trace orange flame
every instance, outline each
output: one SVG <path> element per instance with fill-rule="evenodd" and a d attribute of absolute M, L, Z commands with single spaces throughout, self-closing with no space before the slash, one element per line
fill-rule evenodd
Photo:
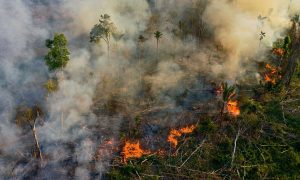
<path fill-rule="evenodd" d="M 124 162 L 126 162 L 128 158 L 139 158 L 143 156 L 144 155 L 149 154 L 149 152 L 147 151 L 145 151 L 141 148 L 140 143 L 138 140 L 136 143 L 128 141 L 126 141 L 124 147 L 123 146 L 123 151 L 122 153 L 124 158 Z"/>
<path fill-rule="evenodd" d="M 233 101 L 231 100 L 227 102 L 227 109 L 230 114 L 234 116 L 236 116 L 240 115 L 240 110 L 238 106 L 238 102 L 237 101 Z"/>
<path fill-rule="evenodd" d="M 282 77 L 278 76 L 278 75 L 277 71 L 278 72 L 277 68 L 272 67 L 270 64 L 266 64 L 266 66 L 265 67 L 267 72 L 265 73 L 264 78 L 265 81 L 268 82 L 272 84 L 276 84 L 276 80 Z"/>
<path fill-rule="evenodd" d="M 178 130 L 174 129 L 171 130 L 169 135 L 168 138 L 168 142 L 170 142 L 171 143 L 173 147 L 175 147 L 179 144 L 178 143 L 177 137 L 179 137 L 183 134 L 187 134 L 191 133 L 195 130 L 196 126 L 195 125 L 191 125 L 191 126 L 184 127 Z"/>
<path fill-rule="evenodd" d="M 272 53 L 278 56 L 284 56 L 285 52 L 286 51 L 282 48 L 274 48 Z"/>

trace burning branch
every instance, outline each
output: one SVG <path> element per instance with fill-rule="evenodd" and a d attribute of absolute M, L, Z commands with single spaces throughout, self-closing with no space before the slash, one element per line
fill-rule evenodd
<path fill-rule="evenodd" d="M 196 127 L 195 125 L 191 125 L 191 126 L 184 127 L 178 130 L 174 129 L 171 130 L 169 135 L 168 138 L 168 142 L 170 142 L 173 147 L 175 147 L 178 145 L 178 141 L 177 138 L 181 136 L 183 135 L 181 134 L 188 134 L 192 133 L 195 129 Z"/>
<path fill-rule="evenodd" d="M 264 78 L 265 82 L 270 83 L 274 85 L 275 85 L 278 80 L 282 78 L 281 77 L 279 74 L 279 68 L 274 67 L 269 64 L 268 65 L 267 63 L 265 67 L 266 71 L 264 75 Z"/>

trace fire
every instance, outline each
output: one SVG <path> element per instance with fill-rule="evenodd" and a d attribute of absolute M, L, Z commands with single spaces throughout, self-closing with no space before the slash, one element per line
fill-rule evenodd
<path fill-rule="evenodd" d="M 266 72 L 264 76 L 265 83 L 266 82 L 268 82 L 272 84 L 276 84 L 277 79 L 278 79 L 282 78 L 278 75 L 278 69 L 273 67 L 269 64 L 266 64 L 265 69 L 266 67 Z"/>
<path fill-rule="evenodd" d="M 270 76 L 266 74 L 264 77 L 265 81 L 268 82 L 273 83 L 271 84 L 276 84 L 276 80 L 275 79 L 270 77 Z"/>
<path fill-rule="evenodd" d="M 179 141 L 175 138 L 178 137 L 179 137 L 183 134 L 179 132 L 181 131 L 179 131 L 174 129 L 172 130 L 171 131 L 168 137 L 168 141 L 175 147 L 177 146 L 178 142 Z"/>
<path fill-rule="evenodd" d="M 285 52 L 286 51 L 282 48 L 274 48 L 272 53 L 278 56 L 282 56 L 280 57 L 284 56 Z"/>
<path fill-rule="evenodd" d="M 179 144 L 178 143 L 177 137 L 179 137 L 183 134 L 187 134 L 191 133 L 195 130 L 196 126 L 195 125 L 191 125 L 191 126 L 184 127 L 178 130 L 174 129 L 171 130 L 169 135 L 168 138 L 168 142 L 170 142 L 171 143 L 173 147 L 175 147 Z"/>
<path fill-rule="evenodd" d="M 237 101 L 233 101 L 231 100 L 227 102 L 227 109 L 230 114 L 234 116 L 236 116 L 240 115 L 240 110 L 238 106 L 238 102 Z"/>
<path fill-rule="evenodd" d="M 135 142 L 126 141 L 124 147 L 123 146 L 123 151 L 122 153 L 124 158 L 124 162 L 126 162 L 128 158 L 139 158 L 143 156 L 144 155 L 149 154 L 149 152 L 147 151 L 145 151 L 141 148 L 140 143 L 138 140 L 135 144 Z"/>

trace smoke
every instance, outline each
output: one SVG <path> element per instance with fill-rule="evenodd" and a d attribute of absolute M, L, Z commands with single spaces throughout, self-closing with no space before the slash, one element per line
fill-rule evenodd
<path fill-rule="evenodd" d="M 92 0 L 54 1 L 50 3 L 42 0 L 31 0 L 26 3 L 20 0 L 8 1 L 0 0 L 0 59 L 1 63 L 0 72 L 1 81 L 0 102 L 0 155 L 0 176 L 5 177 L 17 176 L 22 178 L 34 175 L 37 178 L 71 177 L 85 179 L 91 176 L 101 178 L 107 169 L 113 154 L 111 147 L 117 147 L 120 141 L 119 134 L 122 129 L 132 124 L 132 120 L 147 108 L 151 109 L 146 119 L 162 128 L 178 124 L 176 116 L 200 101 L 204 102 L 211 98 L 208 94 L 200 95 L 192 89 L 210 88 L 208 80 L 229 80 L 239 82 L 249 70 L 256 72 L 255 62 L 264 60 L 266 52 L 271 48 L 272 42 L 283 35 L 290 25 L 290 18 L 300 10 L 300 0 L 267 0 L 262 2 L 258 0 L 249 1 L 243 0 L 182 0 L 162 1 L 130 0 L 124 1 L 116 0 L 104 1 Z M 21 140 L 32 137 L 15 126 L 16 109 L 22 105 L 30 106 L 39 105 L 45 110 L 44 124 L 38 125 L 37 130 L 45 161 L 42 167 L 36 168 L 37 161 L 27 160 L 25 164 L 17 161 L 22 158 L 20 154 L 16 155 L 15 151 L 26 153 L 25 159 L 30 159 L 29 146 L 33 143 Z M 71 59 L 63 72 L 49 73 L 42 60 L 46 52 L 44 45 L 45 39 L 51 38 L 55 32 L 63 33 L 68 37 Z M 98 23 L 99 15 L 108 13 L 116 26 L 120 37 L 111 41 L 111 58 L 107 59 L 106 43 L 94 44 L 89 43 L 89 33 L 94 24 Z M 59 81 L 59 89 L 48 96 L 43 86 L 47 79 L 56 77 Z M 164 34 L 157 45 L 153 33 L 158 30 Z M 138 42 L 139 35 L 145 36 L 145 42 Z M 266 33 L 266 37 L 260 40 L 261 31 Z M 178 97 L 185 97 L 183 103 Z"/>
<path fill-rule="evenodd" d="M 20 157 L 21 152 L 25 149 L 25 144 L 21 143 L 22 139 L 27 137 L 16 127 L 14 118 L 16 110 L 18 107 L 25 103 L 31 105 L 38 104 L 43 101 L 44 91 L 41 87 L 46 77 L 46 69 L 43 62 L 39 61 L 36 50 L 41 46 L 40 39 L 45 39 L 47 36 L 47 31 L 41 27 L 38 26 L 32 18 L 32 13 L 27 5 L 22 0 L 10 1 L 1 0 L 0 3 L 0 60 L 1 64 L 0 71 L 0 117 L 1 121 L 0 126 L 0 176 L 4 178 L 4 174 L 14 168 L 16 158 Z M 23 143 L 27 141 L 23 139 Z"/>
<path fill-rule="evenodd" d="M 248 1 L 238 0 L 230 2 L 225 0 L 219 1 L 211 1 L 205 11 L 204 16 L 205 21 L 214 29 L 214 40 L 222 46 L 226 52 L 227 56 L 223 65 L 227 72 L 228 72 L 227 77 L 235 80 L 238 76 L 243 75 L 245 69 L 243 67 L 259 54 L 263 57 L 263 55 L 265 48 L 269 48 L 276 39 L 282 36 L 283 32 L 289 27 L 291 15 L 289 11 L 289 7 L 298 8 L 299 11 L 300 1 L 293 1 L 291 5 L 286 1 Z M 261 40 L 259 36 L 260 32 L 266 32 L 266 37 Z"/>

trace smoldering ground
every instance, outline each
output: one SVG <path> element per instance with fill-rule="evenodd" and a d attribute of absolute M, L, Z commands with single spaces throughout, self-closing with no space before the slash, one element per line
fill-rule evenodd
<path fill-rule="evenodd" d="M 108 1 L 89 0 L 85 1 L 47 1 L 39 0 L 23 1 L 19 0 L 9 1 L 1 0 L 0 54 L 1 60 L 0 74 L 1 78 L 0 109 L 1 115 L 0 134 L 1 146 L 0 171 L 2 177 L 11 177 L 62 178 L 72 176 L 80 178 L 101 176 L 107 169 L 112 153 L 104 153 L 100 159 L 95 159 L 95 155 L 101 144 L 114 138 L 113 145 L 118 146 L 120 128 L 145 109 L 159 109 L 148 114 L 147 120 L 161 127 L 175 126 L 178 122 L 177 114 L 188 109 L 195 103 L 208 101 L 211 97 L 207 95 L 199 95 L 195 89 L 209 89 L 208 80 L 222 81 L 227 80 L 239 82 L 245 79 L 246 71 L 256 72 L 255 62 L 264 60 L 264 54 L 271 46 L 273 41 L 280 36 L 290 25 L 289 19 L 300 10 L 300 0 L 292 0 L 287 3 L 283 0 L 269 1 L 253 1 L 201 0 L 197 1 L 187 0 L 157 1 L 136 0 L 122 1 L 118 0 Z M 42 57 L 47 53 L 44 44 L 45 39 L 52 37 L 55 32 L 62 32 L 68 37 L 71 59 L 65 70 L 63 78 L 59 76 L 59 89 L 48 96 L 43 84 L 50 78 L 55 77 L 60 74 L 48 72 Z M 37 168 L 37 163 L 29 152 L 33 142 L 23 140 L 30 137 L 29 133 L 23 132 L 15 124 L 16 109 L 22 105 L 30 106 L 37 105 L 42 106 L 46 114 L 37 130 L 45 161 L 43 167 Z M 100 15 L 105 13 L 109 14 L 120 36 L 112 41 L 111 58 L 107 59 L 105 43 L 95 44 L 89 43 L 89 33 L 93 25 L 97 23 Z M 153 34 L 157 29 L 164 34 L 159 42 L 158 52 Z M 268 35 L 261 41 L 259 35 L 262 30 Z M 146 37 L 144 42 L 138 42 L 139 35 Z M 258 83 L 259 77 L 251 82 Z"/>

